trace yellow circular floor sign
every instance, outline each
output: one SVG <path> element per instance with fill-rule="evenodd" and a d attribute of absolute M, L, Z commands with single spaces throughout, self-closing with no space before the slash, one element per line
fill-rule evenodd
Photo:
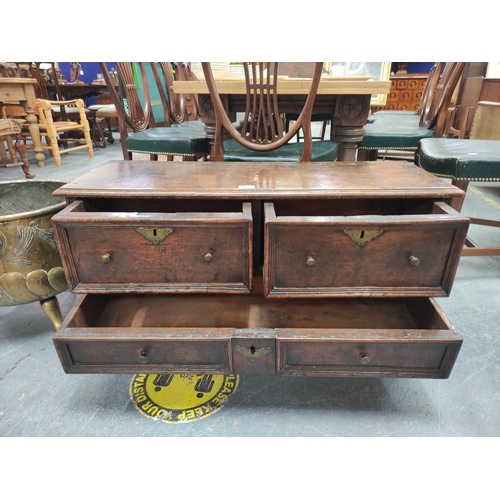
<path fill-rule="evenodd" d="M 170 423 L 187 423 L 209 416 L 223 407 L 226 403 L 229 395 L 236 391 L 239 380 L 239 375 L 173 374 L 139 374 L 134 376 L 131 382 L 129 392 L 135 408 L 146 417 Z"/>

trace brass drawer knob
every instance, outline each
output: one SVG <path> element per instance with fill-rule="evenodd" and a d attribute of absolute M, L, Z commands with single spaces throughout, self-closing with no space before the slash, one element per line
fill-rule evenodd
<path fill-rule="evenodd" d="M 139 363 L 140 363 L 144 364 L 148 362 L 148 353 L 146 350 L 142 350 L 144 351 L 141 351 L 141 354 L 139 358 Z"/>
<path fill-rule="evenodd" d="M 306 260 L 306 264 L 309 266 L 314 266 L 316 263 L 316 258 L 315 260 L 312 256 L 308 256 Z"/>
<path fill-rule="evenodd" d="M 106 253 L 101 256 L 101 262 L 105 264 L 109 263 L 111 259 L 111 254 L 107 253 Z"/>
<path fill-rule="evenodd" d="M 409 261 L 410 265 L 415 266 L 415 267 L 419 265 L 420 261 L 421 260 L 417 257 L 412 255 L 412 256 L 409 257 Z"/>
<path fill-rule="evenodd" d="M 366 353 L 362 353 L 360 354 L 361 362 L 362 364 L 366 364 L 370 363 L 370 358 Z"/>
<path fill-rule="evenodd" d="M 211 262 L 213 259 L 213 254 L 211 252 L 207 252 L 204 256 L 204 260 L 207 262 Z"/>

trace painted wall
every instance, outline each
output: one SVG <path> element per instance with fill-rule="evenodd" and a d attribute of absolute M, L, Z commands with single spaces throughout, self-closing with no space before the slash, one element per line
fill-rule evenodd
<path fill-rule="evenodd" d="M 87 84 L 91 84 L 94 79 L 96 79 L 97 74 L 101 73 L 100 69 L 97 62 L 83 62 L 79 61 L 82 66 L 83 74 L 80 78 L 81 81 Z M 71 81 L 70 76 L 70 62 L 57 62 L 58 65 L 61 71 L 65 76 L 68 82 Z M 87 99 L 86 105 L 88 106 L 96 104 L 96 97 L 91 97 Z M 108 69 L 116 66 L 115 63 L 110 63 L 106 62 Z"/>
<path fill-rule="evenodd" d="M 407 71 L 412 74 L 419 73 L 428 73 L 434 64 L 434 62 L 409 62 L 408 65 Z M 396 62 L 393 62 L 391 66 L 391 73 L 396 73 L 398 66 Z"/>

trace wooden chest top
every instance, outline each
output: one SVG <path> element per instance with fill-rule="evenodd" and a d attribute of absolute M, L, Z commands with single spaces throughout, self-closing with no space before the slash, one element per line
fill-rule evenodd
<path fill-rule="evenodd" d="M 109 161 L 56 190 L 54 196 L 73 198 L 211 198 L 248 200 L 252 199 L 311 198 L 447 198 L 464 196 L 463 191 L 410 163 L 401 161 L 345 163 L 341 162 L 295 163 L 282 162 L 276 163 L 198 162 Z"/>

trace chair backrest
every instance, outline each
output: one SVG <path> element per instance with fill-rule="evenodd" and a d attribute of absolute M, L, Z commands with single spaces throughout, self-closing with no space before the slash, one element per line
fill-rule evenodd
<path fill-rule="evenodd" d="M 315 63 L 314 74 L 311 80 L 311 86 L 302 110 L 297 120 L 287 133 L 284 133 L 283 118 L 278 106 L 279 78 L 279 63 L 275 62 L 243 63 L 246 87 L 246 104 L 241 130 L 235 127 L 224 107 L 209 62 L 203 62 L 202 67 L 215 111 L 216 123 L 214 146 L 214 161 L 223 161 L 224 157 L 223 131 L 226 130 L 232 138 L 245 147 L 255 151 L 269 151 L 279 148 L 287 143 L 296 135 L 300 128 L 303 128 L 304 142 L 303 152 L 300 161 L 311 161 L 312 150 L 311 115 L 322 72 L 323 62 Z"/>
<path fill-rule="evenodd" d="M 495 140 L 500 140 L 500 102 L 481 101 L 477 103 L 470 134 L 470 139 Z"/>
<path fill-rule="evenodd" d="M 166 126 L 170 126 L 173 123 L 182 123 L 186 121 L 198 119 L 196 100 L 195 96 L 191 95 L 175 94 L 173 90 L 174 75 L 176 80 L 191 80 L 189 68 L 181 65 L 169 62 L 150 63 L 161 101 L 169 111 L 165 117 Z M 194 100 L 193 105 L 188 107 L 186 105 Z"/>
<path fill-rule="evenodd" d="M 480 95 L 484 78 L 480 76 L 462 79 L 459 90 L 456 104 L 452 110 L 449 122 L 447 126 L 446 135 L 448 137 L 469 138 L 472 121 Z"/>
<path fill-rule="evenodd" d="M 436 62 L 432 67 L 429 72 L 422 95 L 420 100 L 418 109 L 417 111 L 420 116 L 425 112 L 428 112 L 432 98 L 434 96 L 444 62 Z"/>
<path fill-rule="evenodd" d="M 452 97 L 461 77 L 466 64 L 465 62 L 447 62 L 444 66 L 443 73 L 439 76 L 439 71 L 436 69 L 434 79 L 439 78 L 436 86 L 435 92 L 431 100 L 426 105 L 421 116 L 420 125 L 427 128 L 435 127 L 435 137 L 441 137 L 444 133 L 445 126 L 448 115 L 448 110 Z"/>
<path fill-rule="evenodd" d="M 169 126 L 173 123 L 181 123 L 185 118 L 183 102 L 172 91 L 173 80 L 172 65 L 168 62 L 117 62 L 116 66 L 119 88 L 118 92 L 112 81 L 105 63 L 100 62 L 99 66 L 107 85 L 118 115 L 135 132 L 159 126 Z"/>

